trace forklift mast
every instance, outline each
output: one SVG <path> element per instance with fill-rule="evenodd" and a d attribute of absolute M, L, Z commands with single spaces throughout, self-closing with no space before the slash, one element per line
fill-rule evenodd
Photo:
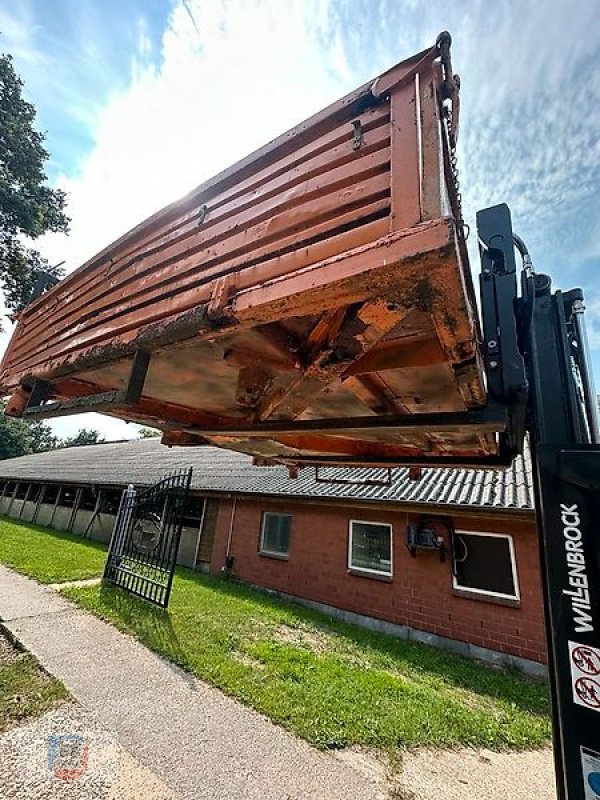
<path fill-rule="evenodd" d="M 553 289 L 549 276 L 535 273 L 526 245 L 513 231 L 508 206 L 500 205 L 478 212 L 477 224 L 482 270 L 480 280 L 485 360 L 490 402 L 508 408 L 508 426 L 500 445 L 516 456 L 528 436 L 532 460 L 545 613 L 557 791 L 558 800 L 592 800 L 600 797 L 600 443 L 597 402 L 583 318 L 584 300 L 581 289 L 565 292 Z M 519 281 L 514 249 L 521 253 L 522 267 Z"/>

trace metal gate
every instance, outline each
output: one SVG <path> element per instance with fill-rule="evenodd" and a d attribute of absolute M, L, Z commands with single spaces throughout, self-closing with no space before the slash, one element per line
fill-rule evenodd
<path fill-rule="evenodd" d="M 183 521 L 191 480 L 192 468 L 168 474 L 151 487 L 138 491 L 131 485 L 124 491 L 112 535 L 104 573 L 104 580 L 162 607 L 167 607 L 169 601 Z"/>

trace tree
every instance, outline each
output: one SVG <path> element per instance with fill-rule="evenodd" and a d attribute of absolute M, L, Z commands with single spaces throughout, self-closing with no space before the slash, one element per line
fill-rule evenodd
<path fill-rule="evenodd" d="M 32 452 L 27 427 L 19 420 L 6 417 L 2 414 L 0 418 L 0 460 L 26 455 Z"/>
<path fill-rule="evenodd" d="M 33 453 L 44 452 L 58 448 L 60 445 L 60 439 L 54 434 L 50 425 L 41 421 L 35 421 L 27 422 L 22 422 L 29 427 L 31 445 Z"/>
<path fill-rule="evenodd" d="M 34 239 L 49 231 L 67 232 L 69 220 L 64 213 L 66 197 L 63 191 L 48 187 L 44 165 L 49 155 L 43 145 L 45 135 L 34 129 L 36 112 L 34 106 L 22 98 L 23 83 L 14 70 L 12 59 L 9 55 L 0 55 L 0 279 L 4 292 L 4 302 L 10 310 L 19 311 L 27 302 L 40 270 L 59 277 L 61 270 L 48 264 L 37 251 L 24 244 L 23 237 Z"/>
<path fill-rule="evenodd" d="M 158 429 L 147 427 L 141 427 L 139 430 L 139 439 L 143 439 L 154 438 L 161 436 L 162 432 Z"/>
<path fill-rule="evenodd" d="M 81 428 L 75 436 L 63 439 L 60 444 L 61 447 L 69 447 L 89 445 L 99 444 L 105 442 L 99 431 L 93 429 Z"/>
<path fill-rule="evenodd" d="M 39 421 L 31 422 L 16 418 L 4 417 L 5 402 L 0 401 L 0 460 L 26 455 L 36 452 L 41 452 L 54 449 L 59 446 L 59 441 L 48 424 Z"/>

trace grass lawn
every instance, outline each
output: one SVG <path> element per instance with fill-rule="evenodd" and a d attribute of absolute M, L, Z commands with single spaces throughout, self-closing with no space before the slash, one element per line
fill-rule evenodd
<path fill-rule="evenodd" d="M 67 693 L 62 684 L 41 670 L 37 662 L 31 655 L 17 650 L 0 632 L 0 733 L 12 725 L 47 711 L 54 707 L 67 697 Z"/>
<path fill-rule="evenodd" d="M 102 575 L 106 554 L 106 545 L 83 539 L 79 536 L 14 521 L 0 518 L 0 563 L 14 569 L 43 583 L 51 583 L 90 578 Z"/>
<path fill-rule="evenodd" d="M 496 748 L 537 746 L 550 740 L 547 686 L 513 671 L 498 670 L 439 650 L 347 625 L 236 583 L 178 569 L 168 612 L 114 589 L 102 587 L 64 589 L 65 594 L 186 669 L 320 747 L 339 748 L 354 744 L 375 746 L 393 753 L 398 746 L 471 744 Z"/>

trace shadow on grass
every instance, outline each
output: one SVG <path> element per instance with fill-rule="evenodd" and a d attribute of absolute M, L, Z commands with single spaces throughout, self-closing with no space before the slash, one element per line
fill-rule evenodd
<path fill-rule="evenodd" d="M 167 609 L 161 608 L 114 586 L 102 584 L 99 589 L 99 598 L 103 605 L 113 611 L 124 624 L 128 630 L 135 630 L 142 626 L 144 632 L 145 642 L 150 648 L 162 653 L 174 662 L 185 667 L 187 662 L 184 650 L 181 645 L 172 623 L 171 616 Z"/>
<path fill-rule="evenodd" d="M 499 668 L 431 646 L 368 630 L 336 619 L 235 580 L 207 575 L 179 567 L 176 572 L 177 578 L 173 592 L 177 593 L 177 582 L 196 585 L 227 597 L 253 601 L 259 615 L 261 608 L 277 611 L 284 611 L 299 623 L 308 623 L 319 631 L 341 637 L 349 645 L 374 654 L 374 668 L 386 668 L 384 661 L 392 662 L 399 671 L 406 670 L 417 676 L 434 680 L 487 697 L 513 704 L 519 709 L 538 714 L 549 713 L 549 700 L 546 682 L 528 676 L 514 668 Z"/>

